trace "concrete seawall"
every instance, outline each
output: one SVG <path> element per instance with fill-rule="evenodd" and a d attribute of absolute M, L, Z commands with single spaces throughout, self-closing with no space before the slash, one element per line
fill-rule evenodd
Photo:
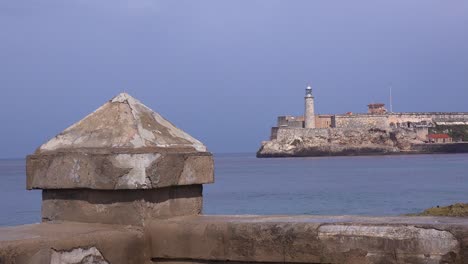
<path fill-rule="evenodd" d="M 342 149 L 338 150 L 330 146 L 313 147 L 290 153 L 277 153 L 269 154 L 257 153 L 257 157 L 262 158 L 300 157 L 314 157 L 337 156 L 368 156 L 391 155 L 425 154 L 445 154 L 468 153 L 468 142 L 464 142 L 462 143 L 451 143 L 437 144 L 433 143 L 423 144 L 415 144 L 411 145 L 410 149 L 403 151 L 395 151 L 394 149 L 380 146 L 358 147 L 345 147 Z"/>
<path fill-rule="evenodd" d="M 278 263 L 345 263 L 350 264 L 377 263 L 463 263 L 468 255 L 468 247 L 460 238 L 467 237 L 468 225 L 467 221 L 450 218 L 414 217 L 386 217 L 380 218 L 343 216 L 199 216 L 197 217 L 184 217 L 152 222 L 148 229 L 150 233 L 159 235 L 152 240 L 152 259 L 159 263 L 176 262 L 182 261 L 199 263 L 203 262 Z"/>
<path fill-rule="evenodd" d="M 411 150 L 412 153 L 422 154 L 443 153 L 468 153 L 468 142 L 464 142 L 462 143 L 456 143 L 434 144 L 416 144 L 412 145 Z"/>
<path fill-rule="evenodd" d="M 27 189 L 42 189 L 42 223 L 38 224 L 0 228 L 0 264 L 138 264 L 163 263 L 167 264 L 246 263 L 385 264 L 464 264 L 468 264 L 468 219 L 444 217 L 367 217 L 345 216 L 202 216 L 203 184 L 214 183 L 214 166 L 212 156 L 202 143 L 185 133 L 129 95 L 121 93 L 94 112 L 41 146 L 27 160 Z"/>
<path fill-rule="evenodd" d="M 147 222 L 145 227 L 59 222 L 16 227 L 0 228 L 0 263 L 157 263 L 325 263 L 361 264 L 366 263 L 395 263 L 429 264 L 444 263 L 468 263 L 468 218 L 434 217 L 367 217 L 345 216 L 185 216 Z"/>

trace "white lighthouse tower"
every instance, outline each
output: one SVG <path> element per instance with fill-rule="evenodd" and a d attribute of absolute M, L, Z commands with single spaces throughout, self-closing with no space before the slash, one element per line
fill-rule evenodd
<path fill-rule="evenodd" d="M 305 129 L 306 128 L 315 128 L 315 119 L 314 102 L 314 98 L 312 94 L 312 89 L 309 85 L 306 89 L 305 102 L 304 124 Z"/>

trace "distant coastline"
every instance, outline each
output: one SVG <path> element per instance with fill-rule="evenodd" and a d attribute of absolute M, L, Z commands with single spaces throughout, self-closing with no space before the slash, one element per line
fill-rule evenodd
<path fill-rule="evenodd" d="M 333 146 L 307 147 L 296 148 L 285 151 L 280 150 L 276 151 L 266 150 L 263 145 L 256 155 L 259 158 L 272 158 L 295 157 L 314 157 L 337 156 L 367 156 L 390 155 L 399 155 L 422 154 L 445 154 L 468 153 L 468 142 L 461 142 L 459 143 L 431 144 L 415 144 L 410 147 L 410 150 L 398 151 L 393 151 L 383 147 L 359 147 L 343 146 L 343 148 L 339 150 L 333 149 Z"/>
<path fill-rule="evenodd" d="M 400 113 L 388 112 L 383 103 L 368 104 L 368 113 L 322 114 L 315 114 L 315 100 L 311 88 L 307 86 L 305 98 L 305 110 L 303 116 L 278 116 L 277 126 L 271 128 L 270 140 L 263 142 L 257 153 L 257 157 L 294 157 L 317 156 L 345 156 L 370 155 L 421 154 L 454 153 L 468 153 L 468 112 L 420 112 Z"/>

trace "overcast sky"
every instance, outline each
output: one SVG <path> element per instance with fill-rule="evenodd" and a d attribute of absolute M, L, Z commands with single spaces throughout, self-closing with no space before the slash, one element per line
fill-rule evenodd
<path fill-rule="evenodd" d="M 365 112 L 367 102 L 388 102 L 389 86 L 393 87 L 394 111 L 468 111 L 468 0 L 393 0 L 389 1 L 271 0 L 194 1 L 116 0 L 0 0 L 0 88 L 3 94 L 0 109 L 0 158 L 22 157 L 120 92 L 126 91 L 204 143 L 214 152 L 255 152 L 262 140 L 266 140 L 278 114 L 302 114 L 304 90 L 308 83 L 313 86 L 316 99 L 316 113 Z"/>

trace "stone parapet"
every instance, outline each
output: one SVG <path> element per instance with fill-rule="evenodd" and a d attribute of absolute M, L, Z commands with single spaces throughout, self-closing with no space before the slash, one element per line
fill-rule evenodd
<path fill-rule="evenodd" d="M 297 263 L 334 264 L 461 264 L 468 263 L 468 218 L 432 217 L 369 217 L 347 216 L 185 216 L 162 220 L 153 220 L 145 228 L 117 225 L 89 224 L 69 222 L 54 222 L 24 226 L 0 228 L 0 263 L 33 264 L 39 263 L 56 264 L 86 263 L 107 264 L 130 264 L 159 263 L 163 264 L 234 263 Z"/>
<path fill-rule="evenodd" d="M 159 262 L 169 263 L 190 260 L 196 263 L 226 262 L 291 263 L 342 263 L 351 264 L 410 263 L 414 264 L 449 263 L 468 263 L 468 219 L 424 217 L 363 217 L 341 216 L 334 217 L 320 216 L 198 216 L 174 218 L 162 221 L 153 221 L 148 227 L 147 233 L 152 234 L 152 258 Z"/>

